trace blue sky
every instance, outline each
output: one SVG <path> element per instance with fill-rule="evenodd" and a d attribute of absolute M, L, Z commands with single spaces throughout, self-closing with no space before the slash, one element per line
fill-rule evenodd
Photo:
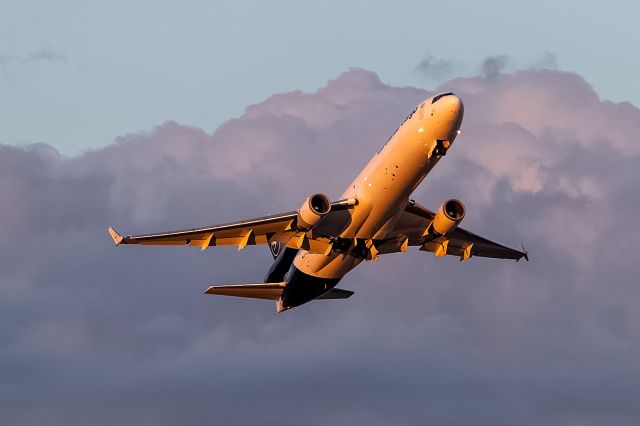
<path fill-rule="evenodd" d="M 635 81 L 640 72 L 640 56 L 627 51 L 638 43 L 635 18 L 639 11 L 632 2 L 485 1 L 481 2 L 391 2 L 203 1 L 166 2 L 152 1 L 74 1 L 58 2 L 36 1 L 3 2 L 0 19 L 0 142 L 6 144 L 47 142 L 68 155 L 109 144 L 118 136 L 151 128 L 169 119 L 211 131 L 228 118 L 240 116 L 246 106 L 260 101 L 272 94 L 294 90 L 313 91 L 351 66 L 374 70 L 385 83 L 430 88 L 456 75 L 476 75 L 484 59 L 498 54 L 509 57 L 505 70 L 557 64 L 560 69 L 575 71 L 585 77 L 603 98 L 640 104 L 640 92 Z M 429 54 L 434 61 L 446 61 L 449 65 L 447 75 L 429 79 L 415 68 Z"/>

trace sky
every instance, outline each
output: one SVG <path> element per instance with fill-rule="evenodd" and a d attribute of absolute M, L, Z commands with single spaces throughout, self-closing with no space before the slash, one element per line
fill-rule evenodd
<path fill-rule="evenodd" d="M 339 73 L 353 66 L 377 71 L 383 81 L 400 86 L 410 85 L 430 89 L 450 78 L 461 75 L 475 76 L 487 56 L 505 56 L 507 71 L 534 66 L 556 67 L 581 73 L 605 100 L 640 102 L 640 93 L 635 82 L 640 72 L 640 58 L 626 47 L 637 45 L 636 17 L 640 11 L 632 1 L 558 1 L 515 2 L 511 1 L 445 2 L 406 1 L 398 3 L 327 0 L 323 2 L 277 1 L 120 1 L 0 1 L 0 117 L 0 143 L 19 144 L 46 142 L 67 155 L 110 144 L 116 137 L 173 120 L 212 132 L 226 120 L 241 115 L 247 105 L 261 101 L 272 94 L 295 90 L 314 91 Z M 422 73 L 417 66 L 425 60 L 445 65 L 438 72 Z"/>
<path fill-rule="evenodd" d="M 110 9 L 85 2 L 52 9 L 45 4 L 7 5 L 1 16 L 4 44 L 1 57 L 2 111 L 0 138 L 0 425 L 216 424 L 527 425 L 634 425 L 639 423 L 640 291 L 637 281 L 639 222 L 640 111 L 631 73 L 636 58 L 618 58 L 619 68 L 602 67 L 603 59 L 615 57 L 614 38 L 629 35 L 630 8 L 572 10 L 568 4 L 514 9 L 494 2 L 482 8 L 407 4 L 412 13 L 351 4 L 210 6 L 185 3 L 172 7 L 144 4 Z M 111 225 L 123 233 L 141 233 L 213 224 L 290 210 L 315 191 L 337 197 L 408 113 L 424 98 L 451 89 L 466 103 L 461 137 L 412 197 L 432 209 L 452 196 L 463 200 L 468 211 L 462 227 L 515 248 L 524 242 L 532 260 L 527 263 L 474 258 L 464 263 L 414 250 L 360 265 L 339 286 L 356 292 L 349 300 L 313 302 L 279 315 L 271 302 L 204 296 L 208 285 L 260 282 L 272 260 L 266 247 L 199 249 L 184 247 L 115 247 L 105 228 Z M 607 23 L 620 22 L 608 31 L 593 31 L 593 22 Z M 430 25 L 451 30 L 433 42 Z"/>

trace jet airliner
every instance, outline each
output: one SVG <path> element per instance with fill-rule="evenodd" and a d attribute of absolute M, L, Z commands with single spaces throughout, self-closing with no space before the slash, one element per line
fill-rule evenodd
<path fill-rule="evenodd" d="M 215 286 L 208 287 L 207 294 L 274 300 L 277 312 L 282 312 L 314 300 L 349 298 L 354 292 L 335 287 L 349 271 L 363 262 L 376 260 L 380 255 L 405 251 L 412 246 L 439 256 L 452 255 L 466 261 L 474 256 L 518 260 L 528 257 L 526 252 L 506 247 L 463 229 L 459 225 L 465 216 L 465 205 L 458 199 L 445 200 L 434 213 L 409 198 L 411 194 L 451 147 L 459 133 L 464 111 L 462 100 L 452 92 L 446 92 L 422 101 L 408 116 L 388 141 L 375 155 L 337 200 L 332 202 L 326 195 L 319 193 L 308 196 L 298 210 L 275 215 L 214 226 L 153 234 L 120 236 L 112 227 L 108 230 L 116 245 L 127 244 L 158 245 L 188 245 L 206 249 L 211 246 L 235 245 L 240 251 L 249 245 L 268 245 L 275 260 L 261 283 Z"/>

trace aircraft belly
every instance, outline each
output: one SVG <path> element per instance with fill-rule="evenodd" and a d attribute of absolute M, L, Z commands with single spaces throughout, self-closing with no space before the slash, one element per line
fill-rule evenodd
<path fill-rule="evenodd" d="M 276 308 L 277 312 L 282 312 L 289 309 L 303 304 L 313 300 L 323 295 L 335 287 L 341 278 L 330 278 L 316 277 L 306 273 L 294 267 L 289 274 L 288 279 L 281 296 L 276 303 Z"/>
<path fill-rule="evenodd" d="M 341 278 L 362 261 L 362 259 L 358 259 L 346 253 L 337 253 L 333 252 L 328 255 L 301 251 L 294 260 L 294 266 L 299 270 L 309 275 L 316 277 L 335 279 Z"/>

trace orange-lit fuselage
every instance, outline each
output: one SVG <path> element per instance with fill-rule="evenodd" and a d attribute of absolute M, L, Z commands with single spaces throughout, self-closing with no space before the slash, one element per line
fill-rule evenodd
<path fill-rule="evenodd" d="M 463 118 L 463 105 L 460 99 L 452 93 L 424 100 L 402 124 L 395 133 L 366 166 L 344 192 L 341 198 L 356 198 L 359 204 L 352 209 L 350 223 L 339 236 L 346 241 L 351 241 L 355 244 L 365 244 L 372 239 L 384 240 L 405 207 L 411 194 L 440 159 L 442 149 L 446 150 L 456 138 Z M 354 256 L 352 249 L 341 253 L 332 252 L 328 255 L 308 252 L 303 250 L 299 252 L 294 261 L 295 269 L 308 276 L 331 280 L 336 282 L 363 260 L 362 256 Z"/>

